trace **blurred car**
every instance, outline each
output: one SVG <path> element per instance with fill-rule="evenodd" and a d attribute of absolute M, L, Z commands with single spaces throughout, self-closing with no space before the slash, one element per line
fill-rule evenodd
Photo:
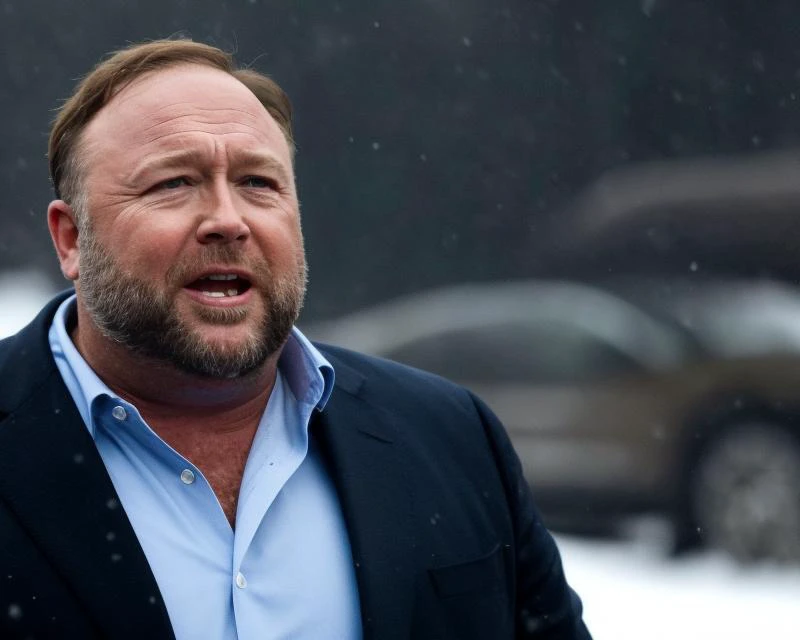
<path fill-rule="evenodd" d="M 392 359 L 447 377 L 475 391 L 492 407 L 506 426 L 547 522 L 615 523 L 627 515 L 650 512 L 669 515 L 679 548 L 701 542 L 725 549 L 740 559 L 800 559 L 800 293 L 774 282 L 714 282 L 646 280 L 641 278 L 591 284 L 566 281 L 528 281 L 456 286 L 409 296 L 335 320 L 303 327 L 311 338 Z"/>
<path fill-rule="evenodd" d="M 766 274 L 789 281 L 800 279 L 800 218 L 796 215 L 800 204 L 800 148 L 700 158 L 685 158 L 623 164 L 603 173 L 552 212 L 547 229 L 538 234 L 531 261 L 543 265 L 547 274 L 559 274 L 564 277 L 592 278 L 597 273 L 630 273 L 685 274 L 689 271 L 739 277 L 754 277 Z"/>

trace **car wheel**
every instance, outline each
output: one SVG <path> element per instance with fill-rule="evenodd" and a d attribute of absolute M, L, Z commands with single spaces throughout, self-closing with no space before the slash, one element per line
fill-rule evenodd
<path fill-rule="evenodd" d="M 768 558 L 783 561 L 800 561 L 800 441 L 786 430 L 776 425 L 755 423 L 739 425 L 726 429 L 708 443 L 698 460 L 695 470 L 692 495 L 692 510 L 700 539 L 709 546 L 726 550 L 739 560 L 750 561 Z"/>

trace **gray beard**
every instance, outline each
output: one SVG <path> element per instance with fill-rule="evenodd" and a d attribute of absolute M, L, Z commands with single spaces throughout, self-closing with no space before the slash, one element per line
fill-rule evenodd
<path fill-rule="evenodd" d="M 167 294 L 145 281 L 140 280 L 123 271 L 109 252 L 97 242 L 91 230 L 83 229 L 80 236 L 80 272 L 78 284 L 85 305 L 92 319 L 103 335 L 135 353 L 173 366 L 186 373 L 206 378 L 221 379 L 245 376 L 258 369 L 283 346 L 301 310 L 305 291 L 306 272 L 304 261 L 293 275 L 276 281 L 266 263 L 249 267 L 254 276 L 253 286 L 267 284 L 264 315 L 261 322 L 242 345 L 233 348 L 210 343 L 180 319 L 173 301 Z M 209 245 L 201 259 L 174 265 L 167 273 L 167 284 L 178 290 L 189 274 L 196 273 L 206 264 L 243 265 L 240 253 L 229 245 Z M 204 321 L 222 325 L 231 325 L 242 321 L 248 312 L 243 308 L 201 308 L 197 314 Z"/>

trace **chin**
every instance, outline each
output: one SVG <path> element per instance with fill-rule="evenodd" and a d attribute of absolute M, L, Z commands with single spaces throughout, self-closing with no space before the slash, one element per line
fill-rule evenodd
<path fill-rule="evenodd" d="M 222 326 L 220 327 L 204 327 L 194 331 L 194 340 L 196 344 L 206 345 L 210 351 L 224 355 L 228 355 L 247 348 L 256 343 L 260 342 L 260 337 L 254 327 L 242 326 Z"/>

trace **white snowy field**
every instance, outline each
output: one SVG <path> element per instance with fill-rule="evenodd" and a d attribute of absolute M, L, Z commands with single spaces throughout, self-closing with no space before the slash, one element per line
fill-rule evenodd
<path fill-rule="evenodd" d="M 749 640 L 756 638 L 767 640 L 800 640 L 800 567 L 790 568 L 767 566 L 742 567 L 722 555 L 706 553 L 676 559 L 668 556 L 663 539 L 656 530 L 645 530 L 622 541 L 600 541 L 557 535 L 568 579 L 583 599 L 585 618 L 596 640 Z M 30 320 L 55 290 L 45 279 L 30 273 L 0 274 L 0 338 L 13 333 Z"/>
<path fill-rule="evenodd" d="M 755 638 L 773 640 L 800 640 L 800 567 L 758 566 L 744 567 L 721 554 L 705 553 L 678 558 L 670 557 L 656 538 L 616 541 L 587 540 L 575 537 L 557 536 L 568 579 L 583 600 L 585 618 L 595 640 L 751 640 Z"/>

